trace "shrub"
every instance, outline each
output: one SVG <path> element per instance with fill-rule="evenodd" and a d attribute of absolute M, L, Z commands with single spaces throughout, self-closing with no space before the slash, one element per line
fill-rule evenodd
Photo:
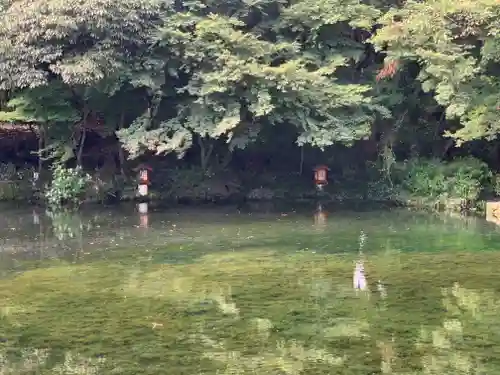
<path fill-rule="evenodd" d="M 35 171 L 33 167 L 25 166 L 19 170 L 13 163 L 0 163 L 0 201 L 24 200 L 32 198 L 34 191 L 34 183 L 33 179 Z"/>
<path fill-rule="evenodd" d="M 71 168 L 66 168 L 63 166 L 58 164 L 54 166 L 52 173 L 52 181 L 45 191 L 45 197 L 50 206 L 75 205 L 81 203 L 83 197 L 87 186 L 90 180 L 90 176 L 82 171 L 81 167 Z"/>
<path fill-rule="evenodd" d="M 471 157 L 454 160 L 450 162 L 446 162 L 436 159 L 412 159 L 402 163 L 397 163 L 394 174 L 394 180 L 401 192 L 409 196 L 410 199 L 424 199 L 435 204 L 454 205 L 458 205 L 462 208 L 469 207 L 477 201 L 482 192 L 490 183 L 492 174 L 486 163 Z"/>
<path fill-rule="evenodd" d="M 500 195 L 500 174 L 498 173 L 494 175 L 492 179 L 492 184 L 491 193 L 497 197 L 499 197 Z"/>

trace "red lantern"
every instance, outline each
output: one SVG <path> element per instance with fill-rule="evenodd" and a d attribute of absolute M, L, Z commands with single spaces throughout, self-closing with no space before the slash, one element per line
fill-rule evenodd
<path fill-rule="evenodd" d="M 139 180 L 141 184 L 148 184 L 149 182 L 148 170 L 146 169 L 141 169 L 139 175 Z"/>
<path fill-rule="evenodd" d="M 329 170 L 328 166 L 324 165 L 320 165 L 314 168 L 314 181 L 317 186 L 324 186 L 328 184 L 328 170 Z"/>
<path fill-rule="evenodd" d="M 145 164 L 141 164 L 134 170 L 138 171 L 137 170 L 139 171 L 139 175 L 138 177 L 140 186 L 141 185 L 149 185 L 150 181 L 149 180 L 149 172 L 153 171 L 151 170 L 153 169 L 149 166 Z"/>

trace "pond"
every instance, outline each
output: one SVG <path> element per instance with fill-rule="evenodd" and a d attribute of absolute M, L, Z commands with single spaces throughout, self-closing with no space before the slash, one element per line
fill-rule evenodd
<path fill-rule="evenodd" d="M 29 208 L 0 207 L 0 374 L 189 374 L 278 374 L 283 375 L 316 374 L 492 374 L 500 371 L 500 230 L 485 220 L 418 213 L 405 210 L 350 210 L 326 207 L 319 215 L 313 208 L 279 209 L 271 207 L 247 208 L 168 208 L 140 217 L 132 206 L 83 212 L 76 214 L 49 214 Z"/>

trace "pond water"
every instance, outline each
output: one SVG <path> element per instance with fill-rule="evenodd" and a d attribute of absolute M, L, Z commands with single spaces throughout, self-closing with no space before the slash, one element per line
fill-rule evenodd
<path fill-rule="evenodd" d="M 179 208 L 152 211 L 146 216 L 139 216 L 132 206 L 73 214 L 48 214 L 28 208 L 1 207 L 0 228 L 0 374 L 131 374 L 265 374 L 287 375 L 312 374 L 500 374 L 500 229 L 480 218 L 463 218 L 395 210 L 352 210 L 326 208 L 320 213 L 308 207 L 293 209 Z"/>

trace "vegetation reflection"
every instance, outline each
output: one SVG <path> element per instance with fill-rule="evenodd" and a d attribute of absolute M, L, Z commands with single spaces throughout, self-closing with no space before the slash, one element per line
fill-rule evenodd
<path fill-rule="evenodd" d="M 500 262 L 500 257 L 494 253 L 415 254 L 401 253 L 394 258 L 384 253 L 363 256 L 368 290 L 360 294 L 351 283 L 352 273 L 359 256 L 303 253 L 290 254 L 261 250 L 208 254 L 193 262 L 181 264 L 159 264 L 138 256 L 135 264 L 101 261 L 33 269 L 0 280 L 0 343 L 3 374 L 109 374 L 162 374 L 166 366 L 170 373 L 267 374 L 361 374 L 372 373 L 395 374 L 469 374 L 492 373 L 500 368 L 495 356 L 495 346 L 500 340 L 494 327 L 500 304 L 491 285 L 497 281 L 496 270 Z M 464 267 L 475 258 L 474 269 Z"/>

